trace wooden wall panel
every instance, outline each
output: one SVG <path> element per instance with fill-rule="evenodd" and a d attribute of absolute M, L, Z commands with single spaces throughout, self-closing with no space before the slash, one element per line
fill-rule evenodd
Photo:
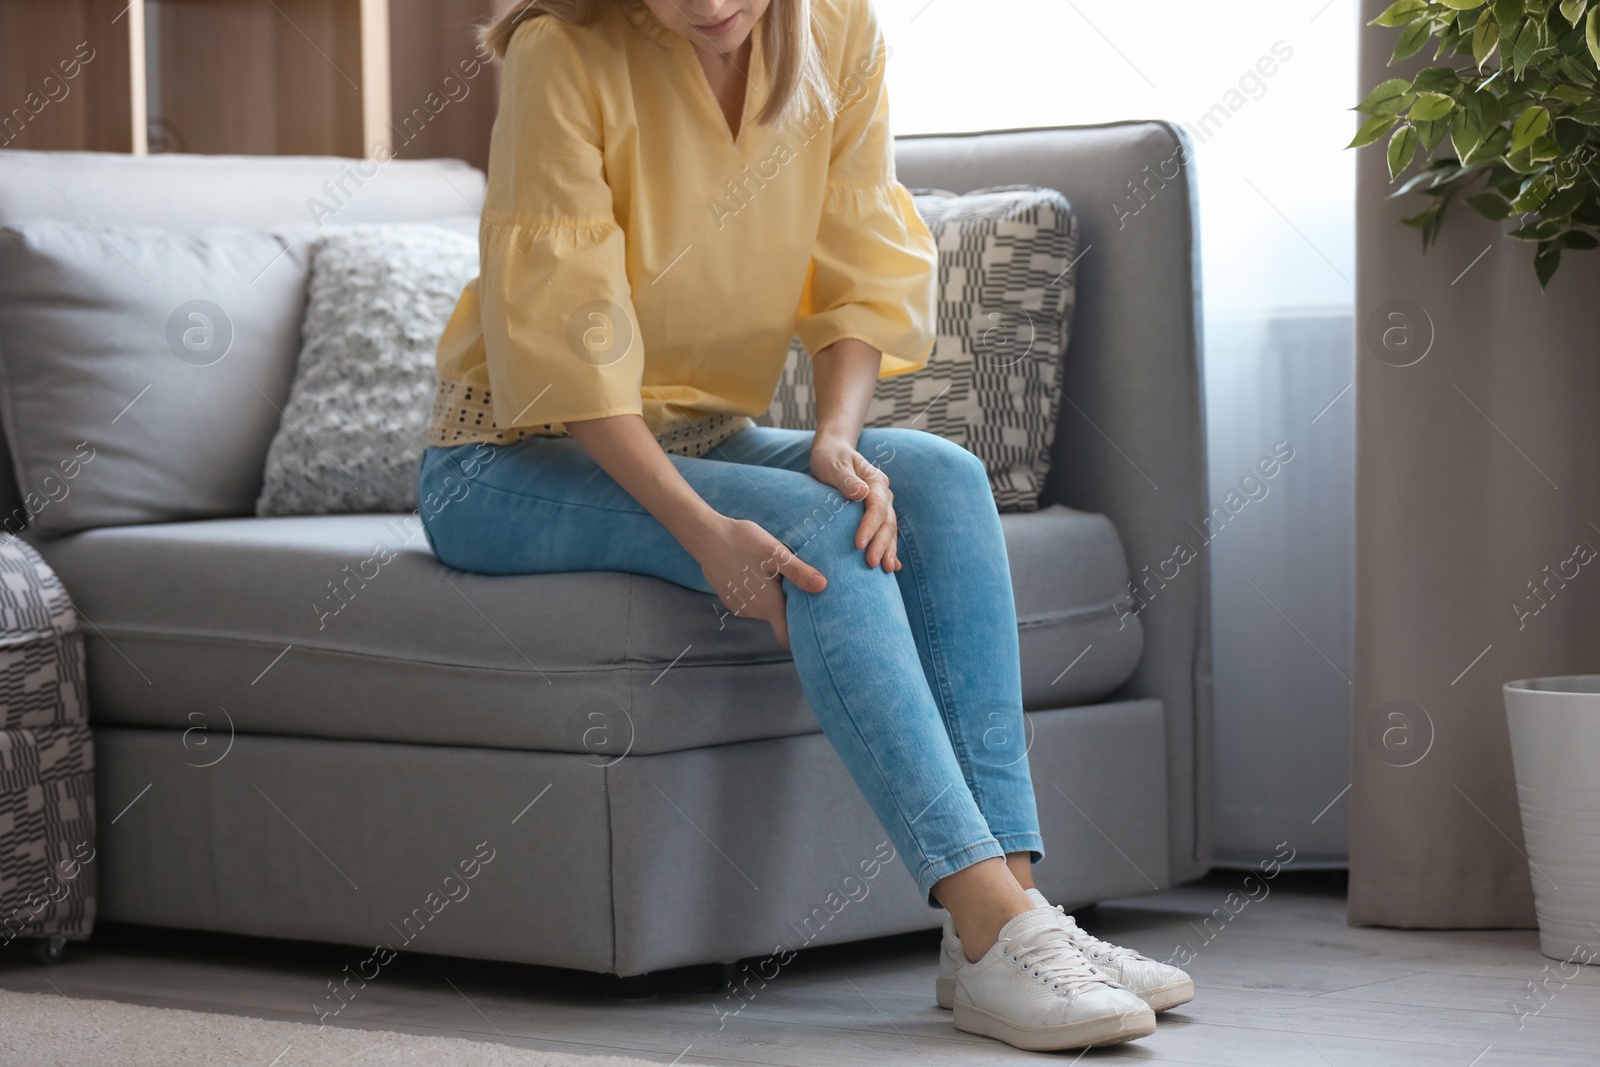
<path fill-rule="evenodd" d="M 126 0 L 0 0 L 0 149 L 131 151 L 133 147 L 133 121 L 131 113 L 129 19 Z"/>
<path fill-rule="evenodd" d="M 476 25 L 488 17 L 495 6 L 493 0 L 390 0 L 391 104 L 390 142 L 398 156 L 405 158 L 453 157 L 465 160 L 481 168 L 486 166 L 489 137 L 497 104 L 498 84 L 496 67 L 481 60 L 475 37 Z"/>
<path fill-rule="evenodd" d="M 160 130 L 165 150 L 205 153 L 363 155 L 362 129 L 360 0 L 161 0 L 149 4 L 153 67 L 151 81 L 159 88 L 151 106 L 151 124 Z"/>
<path fill-rule="evenodd" d="M 498 71 L 476 44 L 476 27 L 506 0 L 135 0 L 0 0 L 0 147 L 143 151 L 147 131 L 152 150 L 201 153 L 365 155 L 383 147 L 404 158 L 455 157 L 484 167 L 498 95 Z M 147 93 L 132 87 L 148 78 Z"/>

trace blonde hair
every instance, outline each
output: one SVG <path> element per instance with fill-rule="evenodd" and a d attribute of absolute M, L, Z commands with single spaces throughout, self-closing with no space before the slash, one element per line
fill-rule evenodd
<path fill-rule="evenodd" d="M 829 100 L 828 82 L 811 26 L 811 0 L 772 0 L 760 26 L 769 90 L 755 121 L 768 126 L 807 113 Z M 503 59 L 516 28 L 533 17 L 548 16 L 580 26 L 597 21 L 605 8 L 619 0 L 516 0 L 507 10 L 482 27 L 479 37 L 498 57 Z"/>

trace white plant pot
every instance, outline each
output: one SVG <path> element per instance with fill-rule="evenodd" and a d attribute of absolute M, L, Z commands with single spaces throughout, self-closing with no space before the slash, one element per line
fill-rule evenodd
<path fill-rule="evenodd" d="M 1600 958 L 1600 674 L 1530 679 L 1505 683 L 1504 693 L 1521 817 L 1534 894 L 1542 954 L 1560 960 L 1591 964 Z"/>

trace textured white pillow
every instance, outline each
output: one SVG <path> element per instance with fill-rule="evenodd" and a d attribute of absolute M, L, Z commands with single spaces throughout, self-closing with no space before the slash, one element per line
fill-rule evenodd
<path fill-rule="evenodd" d="M 300 357 L 282 420 L 269 449 L 257 515 L 288 515 L 411 510 L 415 505 L 417 475 L 436 382 L 435 347 L 465 284 L 479 271 L 477 242 L 457 232 L 429 224 L 389 224 L 330 229 L 315 246 Z"/>

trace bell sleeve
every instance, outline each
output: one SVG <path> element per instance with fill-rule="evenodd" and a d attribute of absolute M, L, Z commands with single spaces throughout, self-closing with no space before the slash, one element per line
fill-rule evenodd
<path fill-rule="evenodd" d="M 797 318 L 797 333 L 811 355 L 842 339 L 857 338 L 881 352 L 880 378 L 924 367 L 932 349 L 936 330 L 936 245 L 906 189 L 896 180 L 884 78 L 887 55 L 878 23 L 867 0 L 854 0 L 846 6 L 854 9 L 839 65 L 827 185 L 812 261 Z"/>
<path fill-rule="evenodd" d="M 599 104 L 567 26 L 549 16 L 533 18 L 517 29 L 505 57 L 500 105 L 492 137 L 491 164 L 480 230 L 480 275 L 476 287 L 494 418 L 499 429 L 548 426 L 557 430 L 565 422 L 642 412 L 640 389 L 644 355 L 625 267 L 625 236 L 615 220 L 612 192 L 605 179 Z"/>

